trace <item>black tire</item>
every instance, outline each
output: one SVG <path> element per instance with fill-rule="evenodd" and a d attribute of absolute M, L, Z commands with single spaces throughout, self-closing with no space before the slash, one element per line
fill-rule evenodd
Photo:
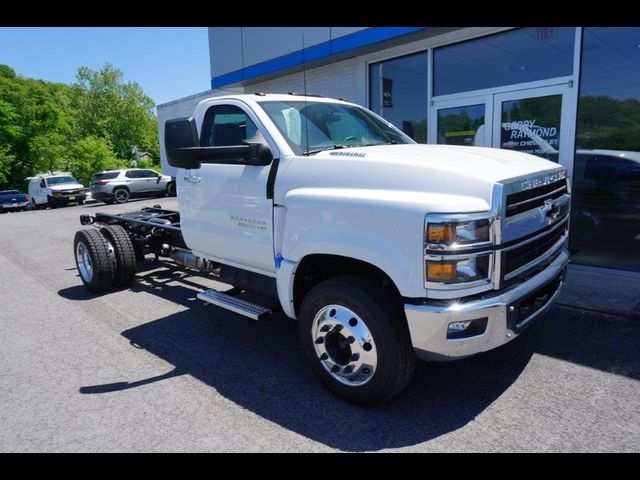
<path fill-rule="evenodd" d="M 35 199 L 32 198 L 31 200 L 30 207 L 31 210 L 38 210 L 40 208 L 38 204 L 36 203 Z"/>
<path fill-rule="evenodd" d="M 84 205 L 85 201 L 84 203 L 84 200 L 80 200 L 76 203 L 80 206 Z"/>
<path fill-rule="evenodd" d="M 167 184 L 166 193 L 169 196 L 176 196 L 176 183 L 174 182 L 170 182 Z"/>
<path fill-rule="evenodd" d="M 96 230 L 81 230 L 76 233 L 74 240 L 74 250 L 76 265 L 82 281 L 86 288 L 93 293 L 97 293 L 109 289 L 113 283 L 115 268 L 115 264 L 106 239 L 101 233 Z M 91 275 L 84 274 L 79 261 L 82 256 L 79 251 L 81 242 L 83 244 L 91 264 Z"/>
<path fill-rule="evenodd" d="M 118 187 L 114 189 L 113 193 L 113 197 L 115 202 L 121 204 L 128 202 L 130 198 L 130 193 L 128 189 L 120 187 Z"/>
<path fill-rule="evenodd" d="M 304 299 L 299 314 L 299 336 L 304 353 L 312 369 L 326 387 L 336 395 L 352 403 L 368 406 L 382 404 L 395 396 L 407 385 L 414 371 L 416 359 L 406 321 L 401 305 L 394 296 L 372 279 L 356 276 L 342 276 L 325 281 L 311 289 Z M 335 379 L 325 368 L 314 346 L 315 340 L 312 336 L 313 323 L 317 314 L 330 305 L 343 306 L 355 313 L 364 322 L 372 337 L 377 355 L 377 365 L 372 377 L 361 386 L 346 385 Z"/>
<path fill-rule="evenodd" d="M 110 205 L 114 203 L 115 201 L 115 199 L 109 199 L 107 200 L 103 200 L 103 204 L 104 202 L 105 204 Z"/>
<path fill-rule="evenodd" d="M 122 287 L 130 285 L 134 281 L 136 270 L 136 257 L 135 250 L 129 235 L 123 227 L 118 225 L 112 225 L 100 228 L 100 233 L 104 236 L 114 249 L 116 263 L 113 284 L 116 287 Z"/>

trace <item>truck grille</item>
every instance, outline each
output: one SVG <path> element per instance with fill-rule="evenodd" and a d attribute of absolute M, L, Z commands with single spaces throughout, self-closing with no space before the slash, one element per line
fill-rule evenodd
<path fill-rule="evenodd" d="M 560 227 L 537 239 L 512 249 L 503 251 L 503 273 L 505 277 L 531 262 L 541 257 L 555 245 L 565 233 L 565 228 Z"/>
<path fill-rule="evenodd" d="M 538 187 L 516 193 L 508 194 L 506 201 L 506 217 L 508 218 L 518 214 L 544 205 L 545 200 L 556 199 L 568 192 L 566 180 L 564 178 L 540 187 Z"/>

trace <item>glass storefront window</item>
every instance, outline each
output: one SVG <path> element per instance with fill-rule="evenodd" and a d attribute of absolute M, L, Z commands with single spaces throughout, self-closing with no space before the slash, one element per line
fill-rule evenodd
<path fill-rule="evenodd" d="M 573 176 L 572 227 L 570 245 L 575 263 L 636 271 L 640 271 L 640 28 L 632 27 L 631 28 L 584 28 L 575 158 Z"/>
<path fill-rule="evenodd" d="M 513 100 L 502 102 L 501 109 L 502 113 L 501 118 L 500 144 L 499 148 L 517 151 L 534 155 L 557 162 L 559 154 L 562 95 L 556 95 L 544 96 Z"/>
<path fill-rule="evenodd" d="M 443 95 L 565 76 L 572 74 L 575 36 L 575 28 L 565 27 L 530 27 L 510 31 L 435 49 L 434 54 L 434 96 Z"/>
<path fill-rule="evenodd" d="M 438 111 L 438 144 L 474 146 L 484 146 L 485 105 L 483 104 L 465 106 L 440 109 Z"/>
<path fill-rule="evenodd" d="M 427 143 L 427 131 L 428 101 L 427 97 L 428 67 L 427 52 L 423 52 L 416 54 L 410 55 L 370 65 L 369 86 L 370 97 L 369 102 L 370 109 L 386 119 L 419 143 Z"/>

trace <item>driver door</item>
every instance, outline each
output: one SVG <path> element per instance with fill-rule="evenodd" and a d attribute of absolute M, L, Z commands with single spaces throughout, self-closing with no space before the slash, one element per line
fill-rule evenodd
<path fill-rule="evenodd" d="M 182 232 L 188 246 L 197 254 L 230 265 L 272 276 L 275 272 L 273 247 L 272 202 L 266 195 L 267 180 L 271 165 L 264 166 L 202 163 L 199 169 L 180 169 L 177 178 Z M 238 145 L 255 135 L 260 124 L 256 116 L 241 102 L 227 100 L 220 103 L 213 103 L 206 111 L 200 133 L 200 146 L 225 146 Z M 274 145 L 269 145 L 276 156 Z M 264 138 L 270 138 L 262 131 Z"/>

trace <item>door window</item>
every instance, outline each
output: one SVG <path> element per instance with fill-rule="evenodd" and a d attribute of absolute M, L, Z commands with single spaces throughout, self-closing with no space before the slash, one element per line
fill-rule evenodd
<path fill-rule="evenodd" d="M 562 95 L 554 95 L 503 101 L 501 107 L 500 143 L 499 148 L 519 151 L 538 156 L 558 162 L 561 122 Z"/>
<path fill-rule="evenodd" d="M 437 143 L 451 145 L 480 146 L 485 146 L 485 104 L 463 106 L 440 109 L 438 111 L 438 136 Z"/>
<path fill-rule="evenodd" d="M 239 145 L 256 134 L 257 128 L 249 116 L 239 107 L 232 105 L 217 105 L 210 107 L 205 116 L 201 138 L 201 146 L 226 146 Z"/>

